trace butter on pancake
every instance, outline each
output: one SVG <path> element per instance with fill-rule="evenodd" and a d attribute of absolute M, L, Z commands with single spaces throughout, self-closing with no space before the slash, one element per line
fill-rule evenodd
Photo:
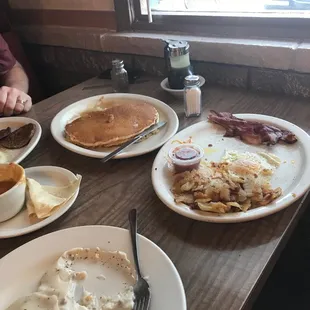
<path fill-rule="evenodd" d="M 118 146 L 147 129 L 158 122 L 159 116 L 157 110 L 152 105 L 141 102 L 129 102 L 127 103 L 113 106 L 102 111 L 91 111 L 74 120 L 65 126 L 65 134 L 67 139 L 71 142 L 77 145 L 89 148 Z"/>

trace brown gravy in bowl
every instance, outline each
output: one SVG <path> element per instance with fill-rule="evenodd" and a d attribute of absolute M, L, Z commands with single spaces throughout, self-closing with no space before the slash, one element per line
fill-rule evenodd
<path fill-rule="evenodd" d="M 11 179 L 10 180 L 6 180 L 0 181 L 0 195 L 4 194 L 6 192 L 12 188 L 16 183 L 17 182 Z"/>

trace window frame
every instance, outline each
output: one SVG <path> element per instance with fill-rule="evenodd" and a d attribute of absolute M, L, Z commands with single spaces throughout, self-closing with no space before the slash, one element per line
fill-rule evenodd
<path fill-rule="evenodd" d="M 174 32 L 181 34 L 199 36 L 229 37 L 236 38 L 285 39 L 305 39 L 310 38 L 310 16 L 302 18 L 296 15 L 287 13 L 275 14 L 274 12 L 262 13 L 217 13 L 209 12 L 204 16 L 185 15 L 179 12 L 175 15 L 167 14 L 158 15 L 154 11 L 152 24 L 148 22 L 148 17 L 141 14 L 140 0 L 115 0 L 115 6 L 118 19 L 121 23 L 118 30 L 123 31 L 156 32 Z"/>

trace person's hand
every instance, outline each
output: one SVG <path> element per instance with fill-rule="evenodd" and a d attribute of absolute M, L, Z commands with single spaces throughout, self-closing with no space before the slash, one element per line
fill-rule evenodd
<path fill-rule="evenodd" d="M 1 114 L 5 116 L 17 115 L 24 112 L 28 112 L 31 108 L 32 104 L 32 100 L 30 96 L 22 91 L 19 90 L 15 88 L 4 86 L 0 88 L 0 114 Z"/>

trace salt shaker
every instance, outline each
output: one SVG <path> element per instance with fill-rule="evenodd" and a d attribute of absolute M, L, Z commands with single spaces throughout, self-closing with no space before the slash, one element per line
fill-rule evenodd
<path fill-rule="evenodd" d="M 198 76 L 194 75 L 190 75 L 185 78 L 184 83 L 185 86 L 184 91 L 184 105 L 185 113 L 186 117 L 197 116 L 201 115 L 201 96 L 200 81 Z"/>
<path fill-rule="evenodd" d="M 121 60 L 117 59 L 112 61 L 112 69 L 111 73 L 112 85 L 115 92 L 128 92 L 129 90 L 128 74 L 124 67 L 124 62 Z"/>

